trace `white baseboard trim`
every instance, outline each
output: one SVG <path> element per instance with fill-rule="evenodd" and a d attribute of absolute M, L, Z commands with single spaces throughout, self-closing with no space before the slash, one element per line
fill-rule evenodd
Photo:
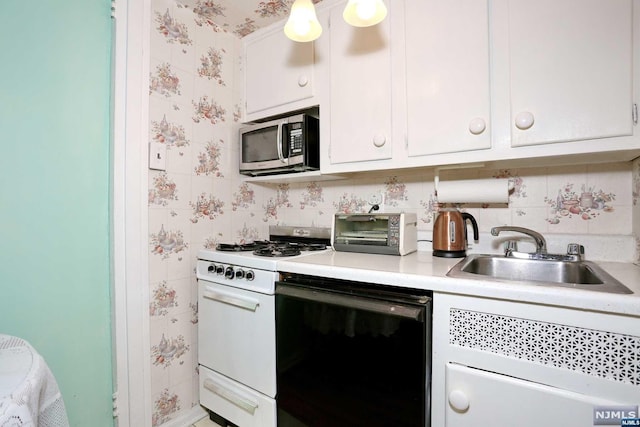
<path fill-rule="evenodd" d="M 198 421 L 205 417 L 209 416 L 207 413 L 200 405 L 195 406 L 189 411 L 174 419 L 162 424 L 162 427 L 190 427 Z"/>

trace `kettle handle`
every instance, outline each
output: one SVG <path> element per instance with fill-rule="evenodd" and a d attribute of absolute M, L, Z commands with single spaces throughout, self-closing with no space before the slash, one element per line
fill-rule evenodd
<path fill-rule="evenodd" d="M 473 229 L 474 237 L 474 241 L 478 241 L 479 239 L 479 232 L 477 223 L 474 217 L 470 214 L 465 212 L 466 213 L 462 213 L 462 217 L 464 221 L 470 220 L 469 221 L 471 222 Z"/>

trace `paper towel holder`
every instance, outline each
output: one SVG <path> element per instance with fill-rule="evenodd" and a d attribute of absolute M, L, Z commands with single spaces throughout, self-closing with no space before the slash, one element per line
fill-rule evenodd
<path fill-rule="evenodd" d="M 434 170 L 434 188 L 435 194 L 437 197 L 437 192 L 439 180 L 439 174 L 441 170 L 467 169 L 477 168 L 481 168 L 486 165 L 483 163 L 469 163 L 467 164 L 459 164 L 451 165 L 436 167 Z"/>
<path fill-rule="evenodd" d="M 445 182 L 440 182 L 439 176 L 440 170 L 445 169 L 476 168 L 483 167 L 484 163 L 474 163 L 472 164 L 460 165 L 440 167 L 435 169 L 434 178 L 434 183 L 435 197 L 438 203 L 473 203 L 486 204 L 490 203 L 505 204 L 509 204 L 509 197 L 515 190 L 515 182 L 510 179 L 499 178 L 493 179 L 482 178 L 478 177 L 474 178 L 448 180 Z M 486 189 L 482 183 L 486 181 Z M 477 188 L 478 184 L 483 188 Z M 469 190 L 469 188 L 475 188 L 475 190 Z"/>

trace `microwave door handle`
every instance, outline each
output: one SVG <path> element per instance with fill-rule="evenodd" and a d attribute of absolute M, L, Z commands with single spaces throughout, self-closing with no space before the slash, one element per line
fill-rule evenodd
<path fill-rule="evenodd" d="M 280 160 L 282 163 L 286 163 L 288 161 L 284 158 L 283 151 L 283 137 L 282 133 L 284 122 L 285 121 L 278 123 L 277 134 L 277 148 L 278 156 Z"/>

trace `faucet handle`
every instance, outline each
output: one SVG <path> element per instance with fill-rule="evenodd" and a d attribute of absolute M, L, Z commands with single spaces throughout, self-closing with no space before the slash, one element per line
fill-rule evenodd
<path fill-rule="evenodd" d="M 567 247 L 567 255 L 570 255 L 575 256 L 579 258 L 583 256 L 584 254 L 584 246 L 581 245 L 576 243 L 569 243 Z"/>
<path fill-rule="evenodd" d="M 509 253 L 514 251 L 518 251 L 518 245 L 516 240 L 509 240 L 504 243 L 504 247 L 505 253 Z"/>

